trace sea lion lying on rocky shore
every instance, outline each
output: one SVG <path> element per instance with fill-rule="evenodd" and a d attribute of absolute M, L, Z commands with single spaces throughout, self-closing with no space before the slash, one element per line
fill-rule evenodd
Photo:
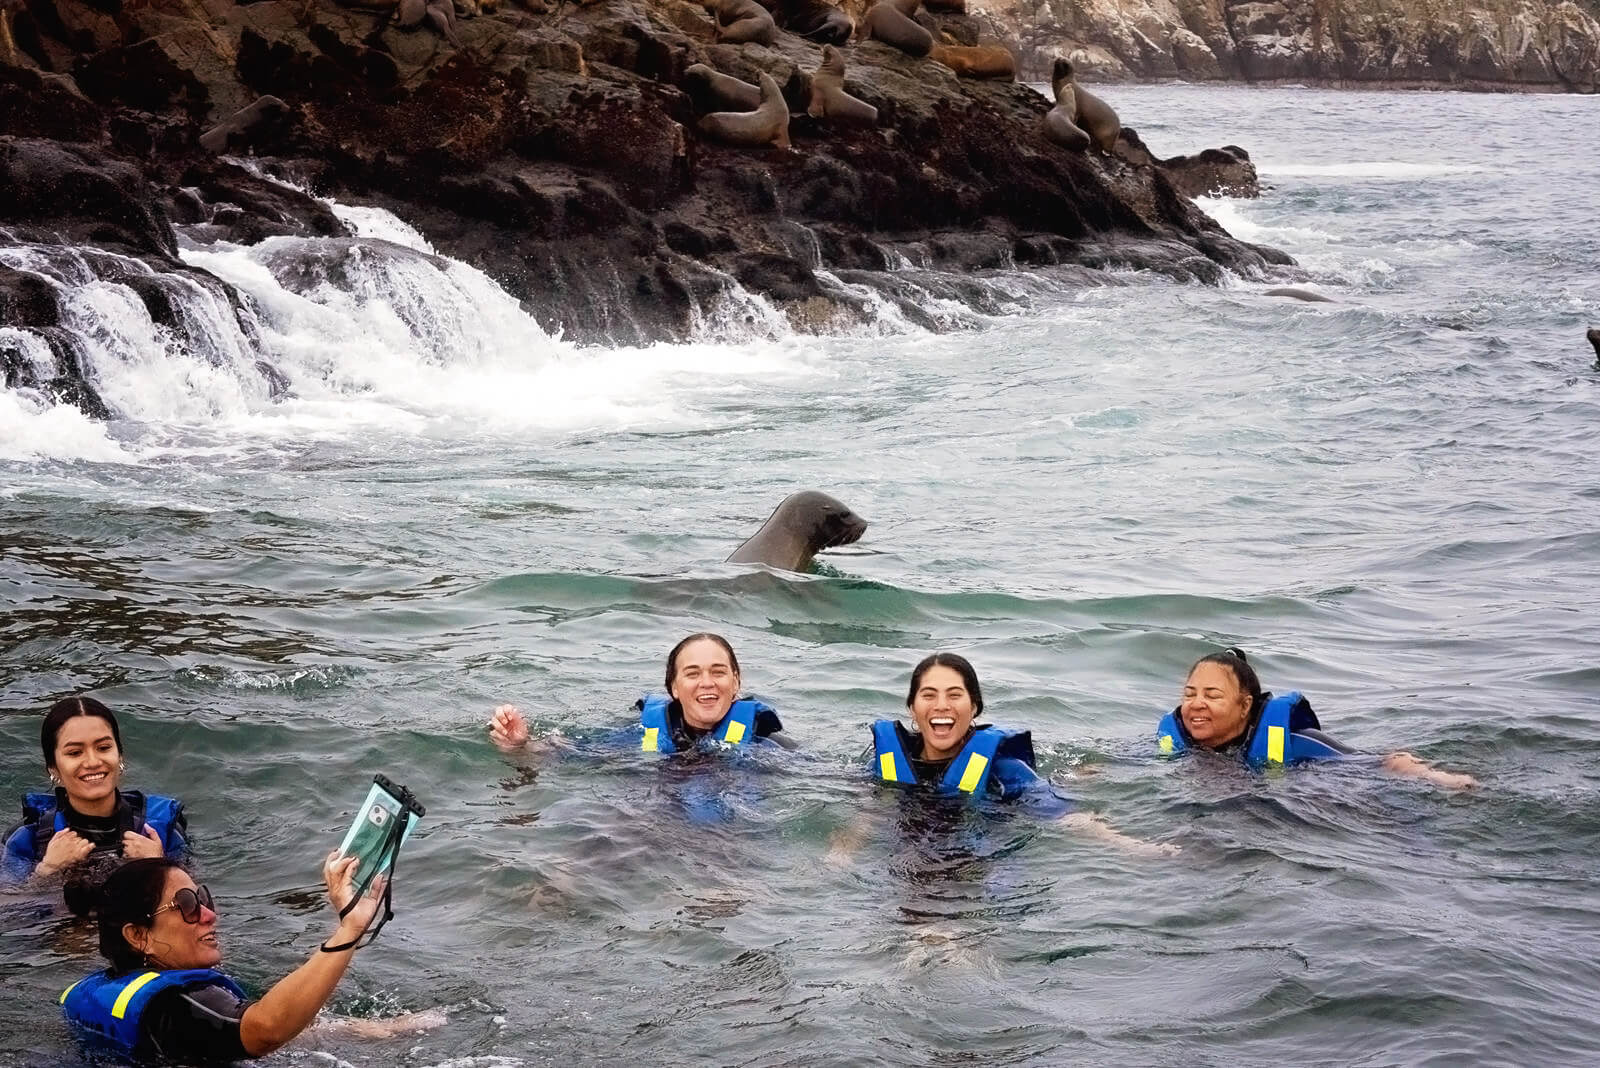
<path fill-rule="evenodd" d="M 760 104 L 756 110 L 745 112 L 718 112 L 705 115 L 699 120 L 698 129 L 707 136 L 726 143 L 746 147 L 757 147 L 771 143 L 784 150 L 792 147 L 788 136 L 789 110 L 780 88 L 771 76 L 763 72 L 760 76 Z"/>
<path fill-rule="evenodd" d="M 764 4 L 773 15 L 779 27 L 787 32 L 819 44 L 847 45 L 855 32 L 855 23 L 847 13 L 825 0 L 765 0 Z"/>
<path fill-rule="evenodd" d="M 1007 48 L 997 45 L 982 45 L 970 46 L 934 44 L 930 52 L 930 58 L 954 70 L 959 76 L 976 79 L 995 79 L 1014 80 L 1016 72 L 1016 59 Z"/>
<path fill-rule="evenodd" d="M 705 64 L 695 63 L 684 71 L 684 87 L 698 104 L 710 111 L 753 111 L 761 104 L 761 87 L 717 71 Z"/>
<path fill-rule="evenodd" d="M 719 42 L 735 44 L 742 43 L 757 43 L 770 46 L 776 40 L 777 28 L 772 15 L 755 0 L 702 0 L 703 6 L 714 14 L 717 23 L 716 38 Z"/>
<path fill-rule="evenodd" d="M 921 0 L 880 0 L 867 11 L 858 30 L 862 39 L 876 39 L 918 58 L 927 56 L 933 48 L 933 38 L 930 32 L 912 19 Z"/>

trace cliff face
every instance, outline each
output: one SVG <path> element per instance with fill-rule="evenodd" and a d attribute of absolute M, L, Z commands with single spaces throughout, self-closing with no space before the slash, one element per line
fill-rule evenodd
<path fill-rule="evenodd" d="M 1288 81 L 1340 86 L 1361 85 L 1376 87 L 1447 86 L 1476 89 L 1596 92 L 1600 85 L 1600 4 L 1593 0 L 1267 0 L 972 0 L 974 11 L 982 12 L 1017 49 L 1024 74 L 1045 78 L 1053 55 L 1068 55 L 1090 80 L 1153 79 Z"/>

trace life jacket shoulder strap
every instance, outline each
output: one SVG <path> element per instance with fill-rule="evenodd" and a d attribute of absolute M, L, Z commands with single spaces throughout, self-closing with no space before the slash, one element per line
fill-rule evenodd
<path fill-rule="evenodd" d="M 880 781 L 911 784 L 916 781 L 915 776 L 900 740 L 897 722 L 893 720 L 878 720 L 873 723 L 871 728 L 874 742 L 874 773 Z"/>
<path fill-rule="evenodd" d="M 1188 749 L 1176 710 L 1166 714 L 1158 724 L 1157 733 L 1158 747 L 1162 755 L 1174 755 Z"/>
<path fill-rule="evenodd" d="M 976 730 L 963 749 L 951 763 L 941 783 L 941 791 L 953 793 L 964 793 L 975 796 L 982 794 L 992 771 L 996 753 L 1011 733 L 998 727 L 986 726 Z"/>
<path fill-rule="evenodd" d="M 672 741 L 667 712 L 671 700 L 670 696 L 655 694 L 644 697 L 639 704 L 643 732 L 642 751 L 670 753 L 676 751 Z"/>
<path fill-rule="evenodd" d="M 757 713 L 766 706 L 753 699 L 741 699 L 732 703 L 728 712 L 713 733 L 718 741 L 731 745 L 736 745 L 752 742 L 755 738 L 755 722 Z"/>
<path fill-rule="evenodd" d="M 1284 764 L 1289 753 L 1291 712 L 1296 702 L 1302 699 L 1298 692 L 1292 692 L 1282 696 L 1272 697 L 1265 704 L 1246 754 L 1246 760 L 1252 764 Z"/>

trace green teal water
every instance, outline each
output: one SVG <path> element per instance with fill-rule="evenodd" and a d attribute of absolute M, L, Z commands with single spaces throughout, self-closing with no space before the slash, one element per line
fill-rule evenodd
<path fill-rule="evenodd" d="M 185 797 L 197 846 L 194 866 L 218 897 L 228 966 L 256 990 L 290 970 L 332 929 L 314 891 L 320 862 L 379 770 L 422 796 L 429 816 L 402 856 L 394 923 L 358 958 L 333 1005 L 359 1015 L 445 1006 L 443 1029 L 390 1042 L 324 1041 L 271 1063 L 490 1066 L 617 1063 L 818 1064 L 1583 1064 L 1600 1057 L 1589 1023 L 1600 976 L 1596 579 L 1600 579 L 1600 489 L 1592 469 L 1600 384 L 1582 329 L 1600 320 L 1590 100 L 1158 87 L 1104 93 L 1162 154 L 1235 141 L 1253 150 L 1270 188 L 1260 201 L 1210 203 L 1234 233 L 1289 249 L 1338 305 L 1268 300 L 1248 281 L 1207 290 L 1129 273 L 1104 289 L 1056 288 L 1048 274 L 987 276 L 1017 307 L 950 334 L 722 341 L 628 352 L 540 350 L 540 375 L 442 350 L 427 367 L 355 350 L 284 405 L 186 407 L 176 392 L 108 431 L 120 459 L 80 460 L 70 447 L 0 464 L 0 791 L 40 786 L 38 715 L 57 696 L 90 689 L 123 714 L 132 785 Z M 1045 772 L 1125 833 L 1182 847 L 1177 857 L 1142 859 L 1006 809 L 953 812 L 873 789 L 860 765 L 870 720 L 900 712 L 908 668 L 932 649 L 960 650 L 977 664 L 993 719 L 1032 728 Z M 1306 691 L 1330 732 L 1373 757 L 1261 777 L 1212 759 L 1158 762 L 1151 737 L 1194 657 L 1232 642 L 1248 648 L 1269 689 Z M 666 762 L 592 742 L 654 684 L 671 643 L 699 628 L 724 632 L 738 648 L 747 688 L 776 706 L 804 752 Z M 0 899 L 0 1066 L 77 1063 L 53 998 L 93 965 L 92 935 L 38 897 Z M 836 494 L 872 523 L 864 539 L 803 577 L 719 564 L 787 492 L 811 486 Z M 515 767 L 485 742 L 484 720 L 504 700 L 580 742 L 574 752 Z M 1480 779 L 1480 789 L 1456 794 L 1385 774 L 1375 756 L 1400 747 Z M 859 819 L 870 831 L 853 859 L 825 864 L 831 834 Z"/>

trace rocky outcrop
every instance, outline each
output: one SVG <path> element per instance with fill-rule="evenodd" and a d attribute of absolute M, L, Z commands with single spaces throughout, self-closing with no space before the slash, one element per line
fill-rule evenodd
<path fill-rule="evenodd" d="M 438 251 L 486 270 L 547 326 L 579 340 L 627 343 L 684 336 L 702 311 L 736 282 L 773 300 L 799 326 L 837 325 L 865 312 L 859 286 L 876 282 L 884 300 L 902 302 L 904 285 L 885 273 L 896 261 L 957 270 L 1020 264 L 1137 265 L 1185 279 L 1215 280 L 1223 267 L 1254 273 L 1287 257 L 1231 239 L 1152 161 L 1062 150 L 1039 133 L 1047 100 L 1023 84 L 964 81 L 946 68 L 870 41 L 851 48 L 847 91 L 878 109 L 878 126 L 834 124 L 804 115 L 819 46 L 783 32 L 773 46 L 717 43 L 705 8 L 674 0 L 607 0 L 548 13 L 458 0 L 448 20 L 439 5 L 293 0 L 200 4 L 187 0 L 35 0 L 7 9 L 0 67 L 0 249 L 99 248 L 109 255 L 84 269 L 196 282 L 177 254 L 179 242 L 351 237 L 336 217 L 302 189 L 390 209 L 421 231 Z M 730 147 L 700 138 L 685 70 L 697 62 L 750 82 L 770 74 L 790 104 L 792 149 Z M 0 326 L 53 329 L 50 300 L 13 260 L 0 285 Z M 206 291 L 237 306 L 240 297 L 212 278 Z M 158 303 L 160 282 L 140 282 Z"/>
<path fill-rule="evenodd" d="M 1473 89 L 1596 92 L 1600 84 L 1600 4 L 1593 0 L 1200 0 L 973 0 L 972 9 L 984 15 L 1015 45 L 1026 73 L 1043 79 L 1055 54 L 1067 55 L 1087 79 L 1217 79 L 1381 87 L 1448 86 Z"/>

